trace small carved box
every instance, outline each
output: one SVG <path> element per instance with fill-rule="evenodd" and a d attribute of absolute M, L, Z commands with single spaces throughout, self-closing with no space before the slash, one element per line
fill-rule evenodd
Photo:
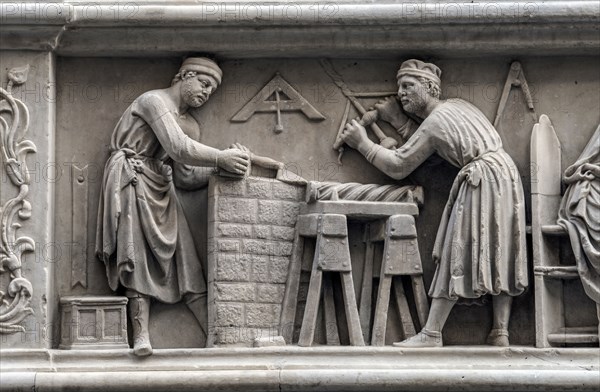
<path fill-rule="evenodd" d="M 128 299 L 125 297 L 101 296 L 84 296 L 80 297 L 61 297 L 61 338 L 60 349 L 128 349 L 126 307 Z"/>

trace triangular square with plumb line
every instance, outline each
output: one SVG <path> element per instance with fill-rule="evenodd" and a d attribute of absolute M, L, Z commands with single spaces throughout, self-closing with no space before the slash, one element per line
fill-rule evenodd
<path fill-rule="evenodd" d="M 279 105 L 279 112 L 301 111 L 309 119 L 315 121 L 323 121 L 325 117 L 292 87 L 287 81 L 283 79 L 279 73 L 276 74 L 248 103 L 230 119 L 234 122 L 245 122 L 253 115 L 258 112 L 267 113 L 271 112 L 276 113 Z M 279 94 L 279 100 L 276 98 Z"/>

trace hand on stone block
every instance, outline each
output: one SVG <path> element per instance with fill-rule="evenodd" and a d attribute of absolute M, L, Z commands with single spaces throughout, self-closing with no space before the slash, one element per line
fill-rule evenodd
<path fill-rule="evenodd" d="M 243 176 L 247 171 L 249 167 L 249 154 L 239 149 L 235 148 L 236 149 L 228 149 L 220 151 L 217 158 L 217 166 L 222 169 L 228 172 L 238 175 Z"/>
<path fill-rule="evenodd" d="M 255 154 L 247 147 L 239 143 L 235 143 L 230 146 L 231 149 L 237 149 L 247 153 L 249 157 L 251 164 L 259 167 L 276 170 L 284 168 L 284 164 L 271 158 L 267 157 L 259 156 Z"/>

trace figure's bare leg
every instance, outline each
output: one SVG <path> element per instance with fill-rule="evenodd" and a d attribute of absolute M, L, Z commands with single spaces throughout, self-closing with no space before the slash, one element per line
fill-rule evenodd
<path fill-rule="evenodd" d="M 456 300 L 450 300 L 442 298 L 433 298 L 432 303 L 428 319 L 424 328 L 430 331 L 441 332 L 453 307 L 456 303 Z"/>
<path fill-rule="evenodd" d="M 194 315 L 204 334 L 207 338 L 208 328 L 207 329 L 208 322 L 207 299 L 207 293 L 203 293 L 201 294 L 189 294 L 185 296 L 185 300 L 186 304 L 190 310 Z"/>
<path fill-rule="evenodd" d="M 394 343 L 394 346 L 403 347 L 439 347 L 443 346 L 442 336 L 441 332 L 453 307 L 457 300 L 450 300 L 442 298 L 433 298 L 428 318 L 425 326 L 420 333 L 410 338 L 398 343 Z"/>
<path fill-rule="evenodd" d="M 136 356 L 147 356 L 152 354 L 153 350 L 150 341 L 148 326 L 150 309 L 150 298 L 137 292 L 130 290 L 126 294 L 129 299 L 128 307 L 130 320 L 132 324 L 134 346 L 133 351 Z"/>
<path fill-rule="evenodd" d="M 512 305 L 513 297 L 503 293 L 502 293 L 493 297 L 493 326 L 487 338 L 487 344 L 497 346 L 509 346 L 508 329 Z"/>

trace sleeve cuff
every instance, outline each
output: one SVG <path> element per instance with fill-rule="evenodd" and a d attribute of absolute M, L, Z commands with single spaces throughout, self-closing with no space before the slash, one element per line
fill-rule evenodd
<path fill-rule="evenodd" d="M 374 161 L 379 151 L 384 148 L 381 145 L 373 143 L 371 147 L 365 155 L 365 157 L 371 164 Z"/>

